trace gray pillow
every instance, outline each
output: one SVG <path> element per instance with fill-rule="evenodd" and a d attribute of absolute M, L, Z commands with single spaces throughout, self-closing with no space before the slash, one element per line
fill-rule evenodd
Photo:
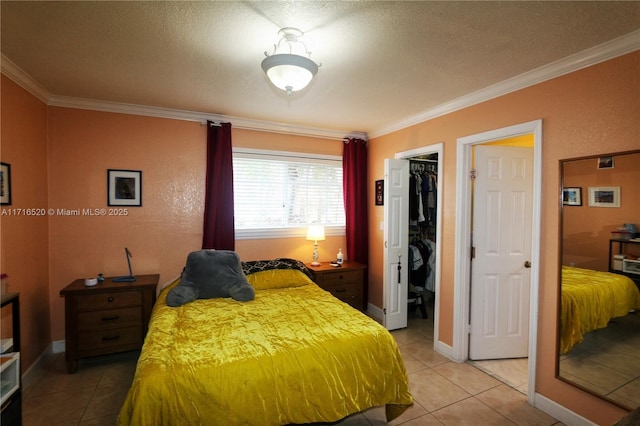
<path fill-rule="evenodd" d="M 240 258 L 235 251 L 221 250 L 200 250 L 192 252 L 188 255 L 186 264 L 179 285 L 170 290 L 166 300 L 168 306 L 177 307 L 197 299 L 220 298 L 230 297 L 239 301 L 249 301 L 254 299 L 255 295 L 254 289 L 248 282 L 242 270 Z"/>

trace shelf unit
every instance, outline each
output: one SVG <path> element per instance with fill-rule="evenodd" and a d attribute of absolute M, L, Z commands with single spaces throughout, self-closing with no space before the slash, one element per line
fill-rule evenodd
<path fill-rule="evenodd" d="M 638 261 L 636 260 L 623 259 L 614 266 L 614 256 L 626 254 L 628 251 L 632 251 L 636 255 L 640 256 L 640 240 L 616 239 L 610 239 L 609 244 L 609 272 L 611 272 L 627 276 L 633 280 L 640 289 L 640 273 L 630 272 L 636 270 Z M 631 249 L 630 247 L 635 247 Z"/>
<path fill-rule="evenodd" d="M 2 406 L 1 419 L 0 423 L 3 425 L 22 425 L 21 383 L 20 360 L 20 318 L 19 293 L 8 293 L 2 295 L 1 302 L 1 307 L 3 308 L 10 305 L 12 310 L 12 335 L 11 340 L 7 339 L 8 342 L 13 342 L 6 345 L 7 347 L 3 344 L 3 350 L 8 351 L 1 354 L 0 359 L 1 364 L 0 371 L 1 395 Z"/>

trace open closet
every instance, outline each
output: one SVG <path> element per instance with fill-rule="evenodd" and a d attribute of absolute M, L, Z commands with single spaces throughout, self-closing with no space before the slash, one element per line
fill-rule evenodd
<path fill-rule="evenodd" d="M 427 307 L 433 307 L 436 289 L 435 280 L 437 219 L 438 163 L 438 153 L 410 158 L 409 192 L 408 267 L 408 315 L 413 315 L 418 310 L 424 320 L 428 318 Z"/>

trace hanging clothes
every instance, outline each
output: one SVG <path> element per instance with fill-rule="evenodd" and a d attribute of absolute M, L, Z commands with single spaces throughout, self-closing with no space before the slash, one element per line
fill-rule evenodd
<path fill-rule="evenodd" d="M 426 291 L 435 292 L 435 266 L 436 262 L 435 243 L 435 231 L 437 223 L 437 162 L 414 161 L 410 164 L 409 197 L 409 231 L 410 235 L 409 252 L 409 291 L 421 294 Z"/>
<path fill-rule="evenodd" d="M 428 248 L 431 254 L 427 261 L 428 271 L 425 281 L 425 287 L 428 291 L 435 292 L 435 263 L 436 259 L 435 252 L 435 243 L 430 240 L 424 240 L 423 242 Z"/>

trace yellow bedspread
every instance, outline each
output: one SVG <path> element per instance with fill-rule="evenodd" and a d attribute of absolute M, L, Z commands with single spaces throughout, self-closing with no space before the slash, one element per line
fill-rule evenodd
<path fill-rule="evenodd" d="M 229 299 L 196 300 L 178 308 L 167 307 L 165 301 L 168 290 L 178 282 L 162 290 L 154 308 L 148 333 L 138 363 L 134 379 L 118 418 L 118 425 L 268 425 L 336 421 L 348 415 L 375 406 L 386 405 L 389 419 L 401 414 L 412 402 L 404 365 L 398 347 L 388 331 L 362 313 L 341 302 L 314 284 L 256 291 L 255 301 L 239 302 Z"/>
<path fill-rule="evenodd" d="M 640 292 L 633 281 L 628 277 L 618 274 L 564 266 L 562 270 L 561 298 L 560 329 L 560 353 L 568 353 L 577 344 L 583 341 L 584 334 L 597 329 L 606 327 L 609 321 L 613 318 L 627 315 L 630 310 L 640 308 Z"/>

